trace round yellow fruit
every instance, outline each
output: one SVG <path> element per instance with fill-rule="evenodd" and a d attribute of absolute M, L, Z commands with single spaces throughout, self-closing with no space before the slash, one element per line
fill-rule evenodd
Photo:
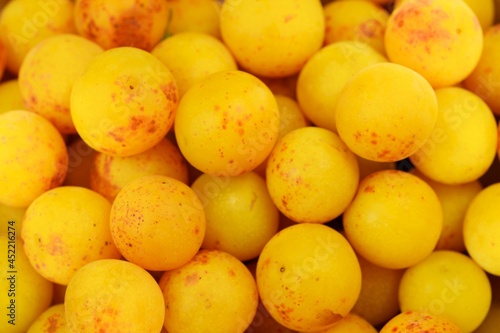
<path fill-rule="evenodd" d="M 379 5 L 365 0 L 352 0 L 350 1 L 338 1 L 332 2 L 324 6 L 325 22 L 325 45 L 345 40 L 351 40 L 367 44 L 382 54 L 385 54 L 384 36 L 387 23 L 389 17 L 389 13 Z"/>
<path fill-rule="evenodd" d="M 487 104 L 476 95 L 464 89 L 457 87 L 438 88 L 435 92 L 438 104 L 438 111 L 437 120 L 429 138 L 410 158 L 411 161 L 420 172 L 430 179 L 447 184 L 461 184 L 474 181 L 481 177 L 489 168 L 496 156 L 497 150 L 497 123 Z"/>
<path fill-rule="evenodd" d="M 417 171 L 413 173 L 422 179 L 433 188 L 441 203 L 443 211 L 443 228 L 440 237 L 436 246 L 436 250 L 451 250 L 459 252 L 465 251 L 465 246 L 463 236 L 463 223 L 468 207 L 477 194 L 481 191 L 483 187 L 479 181 L 475 181 L 468 183 L 453 185 L 439 183 L 429 179 Z"/>
<path fill-rule="evenodd" d="M 34 268 L 43 276 L 53 282 L 60 284 L 67 285 L 77 270 L 88 263 L 100 259 L 112 258 L 117 259 L 121 257 L 112 239 L 109 224 L 111 205 L 106 199 L 97 193 L 83 187 L 62 186 L 46 192 L 33 201 L 26 211 L 23 222 L 22 235 L 26 254 Z"/>
<path fill-rule="evenodd" d="M 64 333 L 69 332 L 66 323 L 65 317 L 64 304 L 60 303 L 52 306 L 43 312 L 30 326 L 26 333 Z"/>
<path fill-rule="evenodd" d="M 372 263 L 382 267 L 393 269 L 399 269 L 412 266 L 424 259 L 432 252 L 436 245 L 442 229 L 442 208 L 438 198 L 432 188 L 419 178 L 411 174 L 397 170 L 387 170 L 373 173 L 362 180 L 355 197 L 343 216 L 343 222 L 345 234 L 350 243 L 359 255 Z"/>
<path fill-rule="evenodd" d="M 220 38 L 220 1 L 206 0 L 175 0 L 173 1 L 166 1 L 168 13 L 168 21 L 166 35 L 173 35 L 185 32 L 199 32 L 211 35 L 217 38 Z"/>
<path fill-rule="evenodd" d="M 72 120 L 79 135 L 89 146 L 98 151 L 115 156 L 129 156 L 146 151 L 161 141 L 173 125 L 175 111 L 178 101 L 178 91 L 174 78 L 168 69 L 159 59 L 147 52 L 134 47 L 119 47 L 101 53 L 92 60 L 82 75 L 74 82 L 70 100 L 70 107 Z"/>
<path fill-rule="evenodd" d="M 62 136 L 50 122 L 41 116 L 34 113 L 22 110 L 15 110 L 0 114 L 0 152 L 0 182 L 2 186 L 0 193 L 0 204 L 15 207 L 26 207 L 36 198 L 43 193 L 62 184 L 67 172 L 68 154 Z"/>
<path fill-rule="evenodd" d="M 217 177 L 204 174 L 194 181 L 191 187 L 200 199 L 204 208 L 206 219 L 206 234 L 201 248 L 221 250 L 230 254 L 242 261 L 250 260 L 258 256 L 265 245 L 278 230 L 279 218 L 279 212 L 269 195 L 265 180 L 252 171 L 244 174 L 232 177 Z"/>
<path fill-rule="evenodd" d="M 206 225 L 205 215 L 202 204 L 192 189 L 181 181 L 165 176 L 153 175 L 142 177 L 124 186 L 115 199 L 112 205 L 110 220 L 111 233 L 114 241 L 123 256 L 128 260 L 148 270 L 157 271 L 163 271 L 177 268 L 188 262 L 197 252 L 202 244 L 205 233 Z"/>
<path fill-rule="evenodd" d="M 381 333 L 388 333 L 401 332 L 410 333 L 433 332 L 439 333 L 443 332 L 450 333 L 463 333 L 453 322 L 447 319 L 424 312 L 411 311 L 407 311 L 397 315 L 384 325 L 380 332 Z"/>
<path fill-rule="evenodd" d="M 258 293 L 255 280 L 250 272 L 243 263 L 234 257 L 222 251 L 212 250 L 201 250 L 185 265 L 177 269 L 165 272 L 162 276 L 159 283 L 162 290 L 166 306 L 164 326 L 169 333 L 200 332 L 209 332 L 215 329 L 221 332 L 228 332 L 243 333 L 250 324 L 256 312 L 258 303 Z"/>
<path fill-rule="evenodd" d="M 276 145 L 269 157 L 266 172 L 266 181 L 271 198 L 280 211 L 289 218 L 297 222 L 325 223 L 341 215 L 350 203 L 355 194 L 359 179 L 359 173 L 357 161 L 354 155 L 335 133 L 318 127 L 305 127 L 294 130 L 283 137 Z"/>
<path fill-rule="evenodd" d="M 0 302 L 2 305 L 3 318 L 0 322 L 0 331 L 7 333 L 25 333 L 33 321 L 51 305 L 53 293 L 53 284 L 49 281 L 37 273 L 30 263 L 24 251 L 21 239 L 21 231 L 18 226 L 17 222 L 12 224 L 6 221 L 2 226 L 5 232 L 0 233 L 0 244 L 3 254 L 0 258 L 0 264 L 3 269 L 0 274 Z"/>
<path fill-rule="evenodd" d="M 164 37 L 167 26 L 168 11 L 166 1 L 160 0 L 144 0 L 140 1 L 130 0 L 115 1 L 95 0 L 90 1 L 86 0 L 76 0 L 74 12 L 74 21 L 77 32 L 82 36 L 100 45 L 105 49 L 109 49 L 124 46 L 134 47 L 150 51 Z"/>
<path fill-rule="evenodd" d="M 46 38 L 54 35 L 66 33 L 75 33 L 73 14 L 74 5 L 72 0 L 48 0 L 44 1 L 34 0 L 20 0 L 16 1 L 11 1 L 2 9 L 0 17 L 0 39 L 6 48 L 7 60 L 7 67 L 10 72 L 17 75 L 28 51 L 36 45 Z"/>
<path fill-rule="evenodd" d="M 147 151 L 134 155 L 125 157 L 113 156 L 97 152 L 92 161 L 90 175 L 90 188 L 102 195 L 112 202 L 122 188 L 131 182 L 144 176 L 157 175 L 168 176 L 179 180 L 184 183 L 188 184 L 188 174 L 186 162 L 179 150 L 172 142 L 165 138 L 156 145 Z"/>
<path fill-rule="evenodd" d="M 350 312 L 347 316 L 338 321 L 335 325 L 330 328 L 326 330 L 319 331 L 316 333 L 377 333 L 377 331 L 367 320 L 360 316 Z"/>
<path fill-rule="evenodd" d="M 404 159 L 417 151 L 430 136 L 435 125 L 438 113 L 438 107 L 435 94 L 431 86 L 420 74 L 406 67 L 392 63 L 378 63 L 362 69 L 348 81 L 339 98 L 336 109 L 336 124 L 339 135 L 349 148 L 356 154 L 366 159 L 382 162 L 392 162 Z"/>
<path fill-rule="evenodd" d="M 335 117 L 337 104 L 339 98 L 343 89 L 348 81 L 357 73 L 362 69 L 370 65 L 387 61 L 385 57 L 367 45 L 365 44 L 353 41 L 342 41 L 326 46 L 314 54 L 306 63 L 300 72 L 296 86 L 297 99 L 306 117 L 318 126 L 337 132 Z M 337 3 L 344 3 L 344 1 Z"/>
<path fill-rule="evenodd" d="M 324 225 L 318 224 L 302 223 L 284 229 L 277 234 L 267 243 L 258 260 L 256 276 L 259 292 L 262 302 L 274 319 L 287 328 L 303 332 L 312 332 L 328 329 L 334 325 L 349 313 L 358 298 L 361 286 L 361 272 L 355 253 L 345 238 L 338 232 Z"/>
<path fill-rule="evenodd" d="M 190 164 L 204 173 L 221 176 L 235 176 L 254 169 L 267 158 L 277 139 L 280 123 L 277 103 L 271 91 L 258 79 L 254 76 L 245 72 L 233 70 L 215 73 L 189 89 L 183 97 L 178 107 L 175 120 L 175 133 L 178 145 L 183 155 Z"/>
<path fill-rule="evenodd" d="M 358 260 L 361 268 L 362 278 L 361 290 L 358 299 L 351 312 L 360 316 L 369 322 L 372 326 L 378 326 L 385 323 L 399 312 L 399 298 L 398 300 L 399 285 L 405 269 L 389 269 L 381 267 L 371 263 L 362 257 L 358 255 Z"/>
<path fill-rule="evenodd" d="M 159 285 L 147 271 L 129 262 L 112 259 L 104 259 L 87 264 L 77 271 L 67 288 L 65 302 L 65 314 L 66 322 L 70 332 L 93 333 L 102 331 L 156 333 L 161 331 L 165 313 L 165 305 Z"/>
<path fill-rule="evenodd" d="M 497 60 L 500 56 L 500 24 L 496 24 L 496 25 L 486 30 L 484 34 L 484 43 L 481 57 L 477 65 L 469 76 L 464 80 L 464 87 L 480 97 L 484 100 L 496 115 L 500 115 L 500 64 Z"/>
<path fill-rule="evenodd" d="M 70 96 L 74 81 L 80 76 L 94 57 L 103 52 L 100 46 L 82 37 L 68 34 L 60 34 L 46 39 L 29 51 L 19 71 L 19 87 L 27 110 L 40 114 L 53 123 L 56 128 L 63 134 L 71 134 L 76 133 L 70 113 Z"/>
<path fill-rule="evenodd" d="M 477 194 L 469 205 L 465 216 L 463 228 L 463 234 L 465 246 L 470 256 L 486 271 L 496 276 L 500 276 L 500 253 L 499 249 L 500 243 L 500 208 L 497 204 L 500 194 L 500 184 L 496 183 L 487 187 Z"/>
<path fill-rule="evenodd" d="M 320 1 L 298 0 L 266 0 L 262 1 L 244 0 L 224 1 L 220 15 L 220 24 L 222 39 L 231 51 L 241 68 L 253 74 L 269 77 L 283 77 L 298 73 L 308 58 L 321 48 L 324 39 L 325 27 L 323 10 Z"/>
<path fill-rule="evenodd" d="M 450 86 L 459 83 L 469 75 L 477 64 L 481 55 L 483 44 L 483 33 L 477 17 L 465 2 L 453 0 L 436 0 L 432 1 L 408 0 L 397 7 L 390 16 L 387 25 L 385 36 L 385 46 L 388 57 L 392 62 L 403 65 L 416 71 L 428 80 L 431 85 L 435 88 Z"/>
<path fill-rule="evenodd" d="M 186 32 L 177 34 L 168 38 L 157 44 L 151 52 L 154 56 L 158 57 L 170 70 L 174 78 L 179 90 L 179 95 L 181 98 L 190 87 L 212 74 L 217 72 L 237 69 L 236 62 L 228 49 L 221 41 L 210 35 L 202 33 L 192 32 Z"/>
<path fill-rule="evenodd" d="M 449 319 L 459 327 L 462 332 L 469 333 L 474 331 L 486 317 L 491 303 L 491 286 L 486 274 L 469 256 L 453 251 L 435 251 L 421 262 L 407 269 L 402 278 L 399 289 L 399 299 L 402 312 L 413 311 L 426 312 Z"/>

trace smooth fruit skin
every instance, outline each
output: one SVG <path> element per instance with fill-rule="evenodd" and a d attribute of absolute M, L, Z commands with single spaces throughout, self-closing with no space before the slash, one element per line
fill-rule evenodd
<path fill-rule="evenodd" d="M 359 297 L 351 312 L 360 316 L 369 322 L 372 326 L 379 326 L 385 323 L 399 312 L 399 302 L 398 297 L 399 285 L 405 269 L 389 269 L 381 267 L 371 263 L 362 257 L 358 255 L 358 260 L 361 268 L 362 278 L 362 285 Z"/>
<path fill-rule="evenodd" d="M 337 131 L 344 142 L 354 153 L 366 159 L 381 162 L 392 162 L 404 159 L 415 153 L 429 137 L 437 119 L 438 107 L 434 91 L 426 79 L 413 70 L 398 64 L 382 62 L 364 68 L 354 75 L 345 86 L 340 95 L 335 111 Z"/>
<path fill-rule="evenodd" d="M 409 158 L 419 171 L 427 177 L 435 181 L 447 184 L 463 184 L 477 180 L 488 170 L 496 156 L 497 148 L 497 123 L 491 111 L 487 105 L 481 98 L 465 89 L 457 87 L 437 88 L 435 92 L 438 104 L 438 114 L 436 123 L 428 140 Z"/>
<path fill-rule="evenodd" d="M 69 332 L 66 324 L 64 307 L 65 307 L 63 303 L 59 303 L 52 306 L 46 310 L 34 321 L 26 332 L 27 333 L 65 333 Z"/>
<path fill-rule="evenodd" d="M 499 249 L 500 243 L 500 211 L 498 203 L 500 196 L 500 184 L 493 184 L 482 190 L 473 200 L 470 204 L 467 210 L 464 221 L 463 231 L 465 246 L 470 256 L 486 271 L 494 275 L 500 276 L 500 253 Z"/>
<path fill-rule="evenodd" d="M 477 65 L 469 76 L 464 81 L 464 87 L 482 98 L 496 115 L 500 115 L 500 65 L 498 61 L 500 54 L 500 24 L 496 24 L 485 31 L 484 36 L 484 43 L 481 57 Z"/>
<path fill-rule="evenodd" d="M 165 313 L 165 305 L 159 285 L 149 273 L 138 266 L 124 260 L 106 259 L 92 262 L 78 270 L 68 286 L 65 298 L 65 313 L 67 325 L 70 332 L 93 333 L 101 331 L 118 332 L 133 332 L 156 333 L 161 331 Z"/>
<path fill-rule="evenodd" d="M 289 218 L 297 222 L 325 223 L 341 215 L 350 203 L 356 191 L 359 179 L 359 174 L 357 161 L 354 155 L 341 140 L 338 135 L 328 130 L 316 127 L 305 127 L 294 130 L 286 135 L 277 143 L 269 157 L 266 172 L 266 181 L 270 195 L 278 209 Z"/>
<path fill-rule="evenodd" d="M 34 0 L 21 0 L 19 1 L 11 1 L 2 9 L 0 17 L 0 37 L 6 49 L 7 59 L 7 69 L 14 74 L 18 74 L 25 57 L 30 50 L 47 37 L 65 33 L 76 33 L 74 25 L 74 14 L 73 16 L 74 5 L 73 1 L 67 0 L 42 1 Z"/>
<path fill-rule="evenodd" d="M 204 174 L 195 180 L 191 187 L 200 199 L 204 208 L 206 219 L 206 231 L 202 246 L 205 249 L 215 249 L 224 251 L 234 256 L 240 260 L 245 261 L 258 257 L 264 246 L 277 231 L 279 222 L 279 213 L 268 192 L 265 180 L 254 172 L 248 172 L 241 175 L 227 178 L 221 177 L 216 177 Z"/>
<path fill-rule="evenodd" d="M 396 333 L 394 332 L 417 333 L 427 332 L 432 333 L 463 333 L 454 323 L 447 319 L 424 312 L 412 311 L 407 311 L 397 315 L 384 325 L 380 332 L 381 333 Z"/>
<path fill-rule="evenodd" d="M 285 77 L 299 72 L 304 63 L 322 46 L 325 32 L 325 27 L 323 9 L 319 0 L 267 0 L 263 1 L 243 0 L 237 1 L 225 1 L 221 9 L 220 24 L 222 39 L 233 54 L 241 68 L 251 73 L 268 77 Z"/>
<path fill-rule="evenodd" d="M 177 269 L 165 272 L 161 277 L 159 282 L 166 306 L 164 326 L 169 333 L 178 333 L 191 332 L 195 333 L 210 332 L 214 330 L 225 332 L 243 333 L 249 326 L 256 312 L 258 303 L 258 293 L 255 280 L 245 265 L 235 257 L 225 252 L 217 250 L 201 250 L 185 265 Z"/>
<path fill-rule="evenodd" d="M 76 132 L 70 113 L 70 96 L 74 81 L 80 76 L 94 57 L 104 51 L 100 46 L 82 37 L 68 34 L 61 34 L 46 39 L 29 51 L 21 66 L 19 74 L 19 84 L 24 103 L 28 110 L 39 114 L 50 120 L 62 134 L 75 134 Z"/>
<path fill-rule="evenodd" d="M 0 195 L 0 204 L 15 207 L 26 207 L 41 194 L 62 184 L 67 172 L 68 164 L 68 156 L 65 143 L 59 131 L 47 120 L 41 116 L 34 113 L 22 110 L 13 110 L 0 115 L 0 168 L 0 181 L 2 188 Z"/>
<path fill-rule="evenodd" d="M 242 71 L 233 70 L 219 72 L 211 75 L 188 90 L 183 97 L 176 112 L 175 125 L 175 135 L 180 150 L 188 162 L 197 169 L 208 174 L 220 176 L 235 176 L 254 169 L 267 158 L 277 139 L 280 123 L 278 106 L 273 94 L 265 84 L 254 76 Z"/>
<path fill-rule="evenodd" d="M 111 205 L 104 197 L 93 191 L 82 187 L 62 186 L 48 191 L 39 196 L 28 208 L 25 214 L 23 222 L 22 233 L 26 254 L 34 268 L 43 276 L 49 280 L 58 284 L 67 285 L 77 270 L 89 262 L 101 259 L 120 259 L 120 254 L 112 239 L 109 224 Z"/>
<path fill-rule="evenodd" d="M 129 261 L 149 270 L 156 271 L 163 271 L 177 268 L 188 262 L 198 251 L 203 241 L 206 228 L 206 221 L 203 206 L 193 190 L 181 181 L 165 176 L 152 175 L 142 177 L 124 186 L 115 199 L 112 205 L 110 219 L 110 228 L 113 239 L 121 254 Z"/>
<path fill-rule="evenodd" d="M 349 313 L 348 315 L 339 321 L 333 326 L 326 330 L 319 331 L 316 333 L 373 333 L 377 333 L 377 331 L 367 320 L 360 316 L 353 313 Z"/>
<path fill-rule="evenodd" d="M 150 175 L 157 175 L 168 176 L 179 180 L 184 183 L 188 184 L 188 174 L 186 162 L 176 145 L 164 137 L 157 145 L 144 152 L 130 156 L 125 157 L 113 156 L 97 152 L 91 162 L 89 174 L 90 188 L 104 196 L 111 202 L 115 199 L 121 189 L 131 182 L 142 177 Z"/>
<path fill-rule="evenodd" d="M 298 77 L 296 89 L 297 96 L 297 100 L 304 113 L 309 120 L 318 126 L 332 131 L 337 132 L 335 117 L 337 104 L 343 89 L 349 80 L 362 69 L 376 63 L 388 61 L 384 56 L 367 45 L 356 41 L 341 41 L 325 46 L 309 58 L 301 70 Z M 345 2 L 335 2 L 331 4 L 344 3 Z"/>
<path fill-rule="evenodd" d="M 474 13 L 467 4 L 461 1 L 449 0 L 407 0 L 399 6 L 390 16 L 387 25 L 385 36 L 385 45 L 388 58 L 393 62 L 403 65 L 416 71 L 428 80 L 431 85 L 435 88 L 450 86 L 459 83 L 469 75 L 477 64 L 481 55 L 483 43 L 483 33 L 480 25 Z"/>
<path fill-rule="evenodd" d="M 184 32 L 171 36 L 157 44 L 151 52 L 155 56 L 159 58 L 169 69 L 174 77 L 179 90 L 179 96 L 182 97 L 187 90 L 192 86 L 212 74 L 222 71 L 238 69 L 236 63 L 232 55 L 226 46 L 218 39 L 208 34 L 195 32 Z"/>
<path fill-rule="evenodd" d="M 351 40 L 367 44 L 385 56 L 384 36 L 387 23 L 389 17 L 389 13 L 379 5 L 369 1 L 363 0 L 352 0 L 350 1 L 338 1 L 332 2 L 324 6 L 325 22 L 325 45 L 345 40 Z"/>
<path fill-rule="evenodd" d="M 151 148 L 163 139 L 172 126 L 178 101 L 178 90 L 174 79 L 168 68 L 159 60 L 148 52 L 132 47 L 119 47 L 105 51 L 94 58 L 83 73 L 74 83 L 70 99 L 70 109 L 72 120 L 79 135 L 89 146 L 98 151 L 115 156 L 129 156 L 143 152 Z"/>
<path fill-rule="evenodd" d="M 158 0 L 126 0 L 116 1 L 94 0 L 79 0 L 75 1 L 74 18 L 75 26 L 78 34 L 100 45 L 106 50 L 117 47 L 126 46 L 134 47 L 149 51 L 164 37 L 168 22 L 168 12 L 166 1 Z"/>
<path fill-rule="evenodd" d="M 406 268 L 416 264 L 427 257 L 435 247 L 442 229 L 442 208 L 438 198 L 432 188 L 419 178 L 406 172 L 395 170 L 386 170 L 373 173 L 362 180 L 358 188 L 357 194 L 343 215 L 343 224 L 346 237 L 357 253 L 372 263 L 385 268 L 394 269 Z"/>
<path fill-rule="evenodd" d="M 328 329 L 348 314 L 357 300 L 361 286 L 361 272 L 355 253 L 345 238 L 335 230 L 320 224 L 302 223 L 284 229 L 274 236 L 267 244 L 260 255 L 257 265 L 256 277 L 260 296 L 263 304 L 275 320 L 284 326 L 296 331 L 311 332 Z"/>
<path fill-rule="evenodd" d="M 399 289 L 399 298 L 402 311 L 422 311 L 446 318 L 456 324 L 463 333 L 473 332 L 482 322 L 485 318 L 491 305 L 492 292 L 489 280 L 483 269 L 469 257 L 461 253 L 450 251 L 435 251 L 424 260 L 406 270 L 402 278 Z"/>

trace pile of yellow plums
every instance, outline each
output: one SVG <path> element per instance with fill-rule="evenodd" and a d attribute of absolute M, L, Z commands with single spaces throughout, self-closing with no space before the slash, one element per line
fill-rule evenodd
<path fill-rule="evenodd" d="M 500 114 L 500 1 L 494 0 L 73 0 L 0 0 L 0 332 L 7 333 L 267 333 L 290 332 L 346 333 L 498 333 L 500 322 L 500 162 L 498 118 Z"/>

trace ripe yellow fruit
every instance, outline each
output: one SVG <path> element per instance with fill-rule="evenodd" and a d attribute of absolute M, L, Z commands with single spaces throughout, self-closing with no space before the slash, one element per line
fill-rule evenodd
<path fill-rule="evenodd" d="M 358 260 L 360 265 L 362 276 L 361 290 L 358 299 L 351 312 L 357 314 L 369 322 L 372 326 L 378 326 L 385 323 L 393 317 L 399 312 L 399 298 L 398 300 L 399 285 L 404 272 L 404 269 L 389 269 L 378 266 L 371 263 L 362 257 L 358 255 Z"/>
<path fill-rule="evenodd" d="M 183 32 L 170 37 L 157 44 L 151 52 L 155 56 L 159 58 L 169 69 L 174 77 L 179 90 L 179 96 L 182 97 L 189 88 L 207 77 L 211 74 L 222 71 L 238 69 L 236 63 L 228 48 L 222 42 L 214 37 L 207 34 L 195 32 Z"/>
<path fill-rule="evenodd" d="M 25 107 L 20 90 L 18 80 L 13 78 L 12 80 L 4 81 L 0 83 L 0 114 L 13 110 L 20 110 L 25 109 Z"/>
<path fill-rule="evenodd" d="M 170 177 L 153 175 L 139 178 L 123 187 L 112 204 L 110 223 L 112 237 L 117 247 L 126 259 L 148 270 L 163 271 L 177 268 L 188 262 L 197 252 L 201 245 L 205 234 L 206 224 L 203 206 L 193 190 L 182 182 Z"/>
<path fill-rule="evenodd" d="M 22 235 L 26 254 L 34 268 L 43 276 L 53 282 L 60 284 L 67 285 L 77 270 L 86 264 L 95 260 L 111 258 L 116 259 L 121 257 L 112 239 L 109 224 L 111 205 L 106 199 L 97 193 L 85 188 L 68 186 L 61 186 L 48 191 L 41 195 L 28 207 L 23 220 Z"/>
<path fill-rule="evenodd" d="M 445 318 L 439 316 L 435 316 L 428 313 L 416 311 L 407 311 L 397 315 L 384 325 L 380 333 L 389 333 L 400 332 L 411 333 L 432 332 L 463 333 L 453 322 Z"/>
<path fill-rule="evenodd" d="M 500 24 L 498 24 L 486 30 L 484 36 L 484 43 L 481 57 L 477 65 L 470 75 L 464 80 L 464 87 L 482 98 L 496 115 L 500 115 L 500 63 L 497 61 L 500 56 Z"/>
<path fill-rule="evenodd" d="M 75 33 L 73 14 L 74 5 L 72 0 L 48 0 L 44 1 L 32 0 L 21 0 L 17 1 L 11 1 L 2 9 L 0 17 L 0 39 L 6 48 L 7 58 L 7 67 L 10 72 L 17 74 L 26 55 L 33 47 L 46 38 L 55 35 L 65 33 Z"/>
<path fill-rule="evenodd" d="M 365 43 L 372 47 L 382 54 L 385 54 L 384 36 L 387 22 L 389 17 L 389 13 L 379 5 L 365 0 L 353 0 L 349 1 L 338 1 L 332 2 L 324 6 L 325 22 L 325 45 L 340 41 L 349 40 Z"/>
<path fill-rule="evenodd" d="M 463 252 L 466 250 L 463 237 L 463 223 L 468 208 L 470 204 L 475 197 L 483 188 L 479 181 L 475 181 L 468 183 L 452 185 L 439 183 L 429 179 L 416 170 L 412 173 L 423 179 L 426 183 L 432 187 L 439 199 L 441 203 L 443 211 L 443 228 L 440 237 L 436 246 L 436 250 L 451 250 L 459 252 Z"/>
<path fill-rule="evenodd" d="M 385 45 L 388 58 L 393 62 L 403 65 L 416 71 L 428 80 L 431 85 L 435 88 L 450 86 L 459 83 L 469 75 L 477 64 L 481 55 L 483 43 L 483 35 L 481 27 L 474 13 L 465 2 L 453 0 L 436 0 L 430 1 L 408 0 L 399 5 L 390 16 L 387 25 L 385 37 Z"/>
<path fill-rule="evenodd" d="M 184 32 L 198 32 L 205 33 L 217 38 L 220 38 L 220 10 L 219 1 L 207 0 L 177 0 L 173 1 L 166 1 L 168 13 L 168 21 L 166 35 L 173 35 Z"/>
<path fill-rule="evenodd" d="M 435 251 L 424 260 L 406 270 L 400 283 L 399 294 L 400 305 L 402 311 L 413 311 L 426 312 L 449 319 L 459 327 L 461 332 L 468 333 L 473 332 L 485 318 L 490 307 L 492 294 L 490 283 L 486 274 L 469 256 L 453 251 Z"/>
<path fill-rule="evenodd" d="M 221 250 L 230 254 L 242 261 L 250 260 L 257 257 L 267 242 L 278 231 L 279 217 L 279 212 L 269 195 L 265 181 L 260 176 L 253 172 L 248 172 L 244 174 L 232 177 L 217 177 L 204 174 L 194 181 L 191 187 L 200 199 L 204 208 L 206 219 L 206 234 L 201 248 Z"/>
<path fill-rule="evenodd" d="M 385 268 L 396 269 L 409 267 L 423 260 L 432 252 L 436 245 L 442 229 L 442 209 L 438 198 L 432 188 L 419 178 L 406 172 L 395 170 L 387 170 L 373 173 L 362 180 L 358 188 L 357 194 L 343 215 L 344 230 L 347 238 L 357 253 L 372 263 Z"/>
<path fill-rule="evenodd" d="M 76 0 L 74 12 L 74 21 L 77 32 L 82 36 L 100 45 L 105 49 L 109 49 L 122 46 L 127 46 L 134 47 L 149 51 L 163 38 L 167 27 L 167 20 L 168 12 L 165 0 L 145 0 L 141 1 L 131 0 L 114 1 L 96 0 Z"/>
<path fill-rule="evenodd" d="M 65 314 L 66 322 L 70 332 L 93 333 L 102 331 L 156 333 L 161 331 L 165 313 L 165 305 L 159 285 L 147 271 L 127 261 L 111 259 L 105 259 L 89 263 L 77 271 L 67 288 L 65 302 Z"/>
<path fill-rule="evenodd" d="M 235 176 L 254 169 L 268 156 L 277 139 L 280 123 L 277 103 L 271 91 L 258 78 L 244 71 L 221 71 L 211 75 L 204 80 L 190 88 L 183 97 L 177 109 L 175 121 L 175 133 L 178 145 L 183 155 L 192 166 L 205 173 L 220 176 Z"/>
<path fill-rule="evenodd" d="M 316 333 L 355 333 L 353 332 L 360 333 L 377 333 L 377 330 L 367 321 L 362 317 L 353 313 L 349 313 L 347 316 L 338 321 L 335 325 L 330 328 L 326 330 L 319 331 Z"/>
<path fill-rule="evenodd" d="M 50 306 L 53 294 L 53 283 L 44 278 L 33 268 L 24 252 L 23 246 L 20 235 L 21 231 L 17 222 L 11 225 L 4 222 L 3 228 L 5 232 L 0 233 L 0 244 L 2 251 L 2 255 L 0 258 L 0 264 L 3 268 L 0 277 L 0 299 L 3 309 L 3 320 L 0 321 L 0 331 L 7 333 L 25 333 L 33 321 L 44 311 Z M 15 234 L 7 232 L 9 226 L 15 230 Z M 11 255 L 15 250 L 15 257 Z M 11 274 L 9 270 L 16 272 Z M 14 320 L 10 323 L 9 324 L 9 320 Z"/>
<path fill-rule="evenodd" d="M 15 207 L 26 207 L 36 198 L 43 193 L 62 184 L 67 172 L 68 155 L 62 136 L 50 122 L 41 116 L 31 112 L 20 110 L 15 110 L 0 114 L 0 152 L 0 182 L 2 186 L 0 193 L 0 204 Z"/>
<path fill-rule="evenodd" d="M 250 272 L 241 261 L 223 251 L 211 250 L 201 250 L 185 265 L 177 269 L 165 272 L 162 276 L 159 283 L 162 290 L 166 306 L 164 326 L 169 333 L 200 332 L 209 332 L 215 330 L 225 332 L 243 333 L 251 322 L 256 312 L 258 303 L 258 293 L 255 280 Z"/>
<path fill-rule="evenodd" d="M 84 72 L 75 82 L 71 93 L 70 104 L 71 116 L 78 134 L 89 146 L 98 151 L 115 156 L 129 156 L 146 151 L 161 141 L 173 125 L 175 108 L 178 102 L 178 91 L 173 76 L 165 65 L 159 60 L 148 52 L 132 47 L 119 47 L 101 53 L 92 60 Z"/>
<path fill-rule="evenodd" d="M 447 184 L 461 184 L 474 181 L 481 177 L 489 168 L 496 156 L 497 150 L 497 126 L 495 118 L 485 102 L 476 95 L 464 89 L 456 87 L 448 87 L 435 90 L 438 104 L 437 120 L 430 136 L 410 158 L 411 161 L 420 172 L 432 180 Z"/>
<path fill-rule="evenodd" d="M 70 134 L 77 133 L 70 115 L 70 96 L 74 81 L 80 76 L 94 57 L 103 52 L 100 46 L 82 37 L 68 34 L 62 34 L 47 38 L 28 52 L 21 66 L 19 74 L 19 86 L 27 110 L 40 114 L 50 121 L 62 134 Z"/>
<path fill-rule="evenodd" d="M 262 1 L 244 0 L 224 1 L 220 15 L 220 24 L 222 39 L 231 51 L 240 66 L 245 70 L 253 74 L 269 77 L 283 77 L 298 73 L 309 57 L 319 50 L 323 43 L 325 31 L 325 26 L 323 10 L 320 1 L 300 0 L 266 0 Z"/>
<path fill-rule="evenodd" d="M 438 107 L 435 94 L 429 83 L 418 73 L 406 67 L 392 63 L 377 63 L 361 70 L 348 81 L 339 98 L 336 109 L 336 124 L 339 135 L 349 148 L 356 154 L 366 159 L 382 162 L 392 162 L 401 160 L 415 153 L 430 136 L 435 125 L 438 113 Z"/>
<path fill-rule="evenodd" d="M 177 147 L 168 139 L 164 138 L 156 145 L 147 151 L 134 155 L 125 157 L 113 156 L 98 152 L 91 162 L 90 179 L 90 188 L 102 195 L 112 202 L 123 187 L 135 180 L 144 176 L 155 175 L 169 176 L 187 184 L 188 182 L 188 174 L 186 162 Z"/>
<path fill-rule="evenodd" d="M 64 333 L 69 332 L 66 323 L 65 317 L 64 304 L 60 303 L 52 306 L 43 312 L 30 326 L 26 333 Z"/>
<path fill-rule="evenodd" d="M 284 229 L 277 234 L 267 243 L 258 260 L 256 273 L 259 292 L 263 304 L 275 320 L 284 326 L 296 331 L 311 332 L 328 329 L 348 314 L 357 300 L 361 286 L 361 271 L 355 254 L 349 243 L 342 235 L 333 229 L 321 224 L 302 223 Z"/>
<path fill-rule="evenodd" d="M 307 118 L 311 120 L 315 125 L 337 132 L 336 123 L 335 119 L 337 103 L 341 93 L 347 82 L 362 69 L 373 64 L 388 61 L 385 57 L 367 45 L 362 43 L 351 41 L 343 41 L 334 43 L 323 48 L 314 54 L 306 63 L 300 72 L 297 82 L 296 92 L 298 101 Z"/>
<path fill-rule="evenodd" d="M 289 218 L 297 222 L 325 223 L 341 215 L 350 203 L 355 194 L 359 179 L 359 172 L 356 158 L 336 134 L 323 128 L 313 127 L 305 127 L 294 130 L 283 137 L 276 145 L 269 157 L 266 172 L 266 181 L 271 198 L 280 211 Z"/>
<path fill-rule="evenodd" d="M 500 184 L 494 184 L 485 188 L 473 199 L 468 208 L 465 217 L 463 231 L 465 246 L 470 256 L 486 271 L 494 275 L 500 276 L 500 252 L 498 248 L 500 245 L 500 213 L 499 206 L 496 204 L 500 195 Z"/>

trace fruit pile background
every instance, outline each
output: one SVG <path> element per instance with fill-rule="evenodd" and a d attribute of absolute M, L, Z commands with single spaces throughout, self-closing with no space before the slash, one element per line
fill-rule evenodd
<path fill-rule="evenodd" d="M 346 333 L 430 332 L 495 333 L 500 331 L 500 1 L 496 0 L 16 0 L 0 2 L 0 333 L 113 332 L 187 332 L 256 333 L 301 332 Z"/>

